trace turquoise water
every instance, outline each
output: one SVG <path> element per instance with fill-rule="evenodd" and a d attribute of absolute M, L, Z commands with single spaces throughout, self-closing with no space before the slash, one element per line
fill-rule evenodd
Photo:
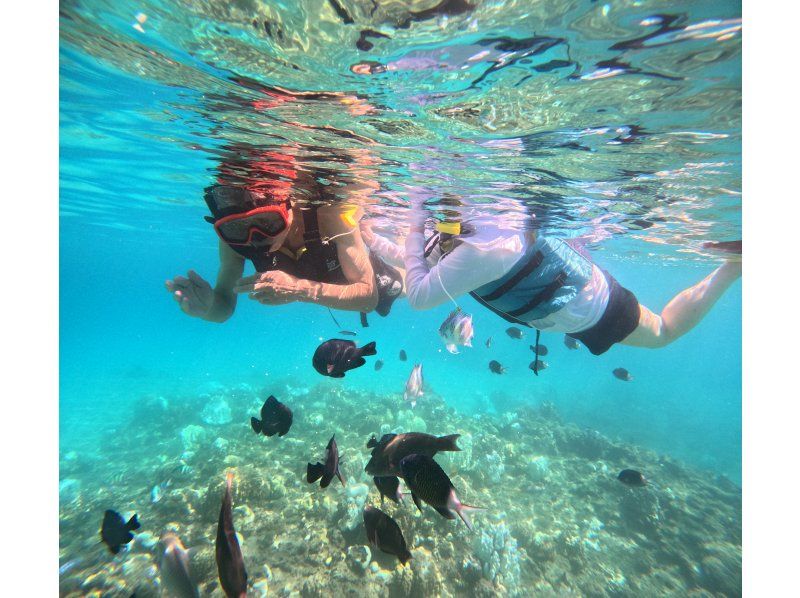
<path fill-rule="evenodd" d="M 398 3 L 340 2 L 355 23 L 345 24 L 330 2 L 112 3 L 89 1 L 62 3 L 60 58 L 60 276 L 60 454 L 103 455 L 111 469 L 135 468 L 129 457 L 143 454 L 135 436 L 158 424 L 137 408 L 146 397 L 199 397 L 243 384 L 286 397 L 286 386 L 312 389 L 323 380 L 310 366 L 318 342 L 338 335 L 326 309 L 303 304 L 269 308 L 241 298 L 234 316 L 221 326 L 184 316 L 164 288 L 164 281 L 191 268 L 213 281 L 217 264 L 217 238 L 204 217 L 203 188 L 214 182 L 222 146 L 233 143 L 260 148 L 296 148 L 301 166 L 325 166 L 327 180 L 369 180 L 378 186 L 367 201 L 367 216 L 385 230 L 403 229 L 407 212 L 406 185 L 427 187 L 435 195 L 450 194 L 500 216 L 522 204 L 537 212 L 552 235 L 590 235 L 592 257 L 655 311 L 675 294 L 710 273 L 720 259 L 701 250 L 704 240 L 741 238 L 741 44 L 739 3 L 577 2 L 482 2 L 465 14 L 437 15 L 396 27 L 411 14 Z M 342 392 L 401 393 L 413 363 L 423 362 L 427 386 L 462 417 L 486 413 L 497 421 L 521 408 L 551 402 L 566 422 L 674 458 L 699 475 L 741 481 L 741 283 L 737 281 L 696 329 L 660 351 L 617 346 L 600 357 L 564 348 L 560 334 L 542 334 L 550 367 L 537 378 L 530 371 L 532 331 L 521 342 L 504 334 L 508 324 L 464 297 L 460 304 L 475 317 L 475 347 L 448 355 L 436 331 L 452 306 L 416 313 L 401 299 L 388 318 L 371 317 L 369 329 L 359 329 L 357 313 L 335 312 L 344 329 L 357 330 L 359 342 L 375 341 L 385 365 L 378 373 L 369 364 L 332 383 Z M 62 559 L 103 560 L 95 541 L 103 508 L 145 510 L 149 497 L 130 497 L 124 505 L 92 503 L 87 494 L 81 499 L 100 513 L 86 528 L 62 527 Z M 342 92 L 333 100 L 302 99 L 266 106 L 256 84 L 300 91 Z M 498 50 L 487 39 L 535 37 L 562 40 L 530 55 Z M 349 66 L 367 60 L 397 65 L 397 70 L 375 75 L 354 75 Z M 369 155 L 360 173 L 349 172 L 334 150 Z M 368 52 L 354 46 L 363 29 L 383 32 Z M 667 30 L 638 46 L 612 50 L 612 46 L 659 30 Z M 610 374 L 616 367 L 627 367 L 636 380 L 625 384 Z M 90 471 L 80 481 L 85 490 L 108 480 Z M 509 368 L 501 377 L 488 371 L 491 358 Z M 409 362 L 398 361 L 399 349 L 407 350 Z M 62 493 L 62 517 L 71 507 Z M 137 31 L 137 12 L 148 15 Z M 187 422 L 175 421 L 176 438 Z M 240 433 L 250 440 L 245 418 Z M 417 12 L 435 4 L 416 3 Z"/>

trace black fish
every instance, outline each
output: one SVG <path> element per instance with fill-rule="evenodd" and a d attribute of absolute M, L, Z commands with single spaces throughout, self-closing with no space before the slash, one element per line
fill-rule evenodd
<path fill-rule="evenodd" d="M 612 373 L 615 377 L 621 380 L 626 381 L 632 381 L 633 379 L 632 375 L 624 368 L 615 368 Z"/>
<path fill-rule="evenodd" d="M 502 374 L 506 372 L 506 368 L 501 365 L 497 360 L 493 360 L 489 362 L 489 367 L 490 371 L 496 374 Z"/>
<path fill-rule="evenodd" d="M 266 436 L 270 437 L 276 434 L 283 437 L 289 430 L 293 421 L 293 415 L 291 410 L 284 404 L 278 401 L 274 396 L 270 395 L 260 410 L 261 420 L 251 416 L 251 425 L 253 429 L 257 434 L 262 433 Z"/>
<path fill-rule="evenodd" d="M 414 454 L 403 458 L 400 463 L 400 468 L 416 506 L 421 511 L 420 499 L 429 504 L 446 519 L 455 519 L 454 511 L 458 514 L 471 531 L 472 525 L 465 512 L 479 508 L 461 503 L 457 497 L 451 481 L 442 468 L 430 457 L 424 455 Z"/>
<path fill-rule="evenodd" d="M 509 327 L 506 331 L 507 335 L 512 338 L 517 339 L 521 339 L 525 336 L 522 330 L 516 327 Z"/>
<path fill-rule="evenodd" d="M 375 372 L 376 371 L 378 371 L 383 367 L 384 363 L 382 360 L 377 360 L 374 365 Z"/>
<path fill-rule="evenodd" d="M 578 349 L 579 347 L 578 341 L 574 338 L 568 335 L 564 335 L 564 344 L 568 349 L 573 350 Z"/>
<path fill-rule="evenodd" d="M 381 505 L 383 505 L 384 497 L 386 497 L 398 504 L 402 499 L 403 495 L 399 488 L 399 479 L 395 476 L 376 476 L 372 478 L 381 496 Z"/>
<path fill-rule="evenodd" d="M 320 487 L 325 488 L 329 485 L 334 476 L 338 477 L 344 487 L 345 481 L 340 471 L 339 466 L 340 462 L 338 450 L 334 435 L 330 439 L 325 451 L 324 464 L 319 462 L 313 465 L 308 462 L 307 469 L 307 479 L 308 483 L 314 483 L 321 478 Z"/>
<path fill-rule="evenodd" d="M 399 353 L 399 357 L 400 361 L 407 361 L 407 355 L 405 351 L 401 349 Z"/>
<path fill-rule="evenodd" d="M 369 544 L 383 552 L 397 556 L 403 565 L 412 557 L 398 524 L 389 516 L 380 510 L 368 505 L 363 510 L 363 517 Z"/>
<path fill-rule="evenodd" d="M 341 379 L 347 371 L 362 366 L 366 363 L 363 356 L 376 355 L 376 342 L 371 342 L 359 348 L 353 341 L 338 339 L 332 339 L 322 343 L 316 350 L 312 360 L 313 367 L 322 375 Z"/>
<path fill-rule="evenodd" d="M 375 436 L 376 435 L 372 435 L 368 441 L 366 447 L 369 448 L 373 448 L 377 446 L 378 442 Z"/>
<path fill-rule="evenodd" d="M 539 356 L 544 356 L 548 355 L 548 348 L 544 345 L 540 343 L 539 345 L 538 343 L 538 352 L 537 349 L 537 345 L 530 345 L 530 350 L 535 353 Z"/>
<path fill-rule="evenodd" d="M 399 463 L 405 457 L 412 454 L 420 454 L 432 457 L 439 451 L 461 451 L 456 442 L 460 435 L 456 434 L 438 437 L 424 433 L 411 432 L 400 434 L 386 434 L 378 441 L 372 438 L 367 446 L 372 449 L 371 457 L 365 468 L 366 473 L 373 476 L 400 476 Z"/>
<path fill-rule="evenodd" d="M 626 469 L 620 472 L 617 479 L 624 484 L 631 487 L 643 487 L 648 483 L 641 473 L 635 470 Z"/>
<path fill-rule="evenodd" d="M 244 564 L 242 554 L 235 531 L 233 523 L 231 490 L 233 477 L 233 473 L 228 473 L 226 477 L 226 488 L 223 497 L 218 522 L 215 549 L 216 560 L 221 587 L 228 598 L 239 598 L 246 596 L 247 584 L 247 574 Z"/>
<path fill-rule="evenodd" d="M 530 363 L 528 367 L 532 370 L 536 372 L 545 370 L 549 367 L 547 362 L 540 360 L 535 360 Z"/>
<path fill-rule="evenodd" d="M 356 336 L 357 334 L 357 332 L 346 330 L 340 330 L 339 333 L 340 334 L 351 336 Z"/>
<path fill-rule="evenodd" d="M 101 541 L 105 543 L 113 554 L 117 554 L 120 551 L 121 545 L 129 543 L 134 537 L 131 531 L 139 529 L 140 525 L 136 514 L 133 515 L 127 523 L 119 513 L 113 510 L 106 510 L 104 516 L 101 529 Z"/>
<path fill-rule="evenodd" d="M 490 348 L 492 343 L 492 338 L 491 336 L 486 340 L 485 344 L 487 348 Z"/>

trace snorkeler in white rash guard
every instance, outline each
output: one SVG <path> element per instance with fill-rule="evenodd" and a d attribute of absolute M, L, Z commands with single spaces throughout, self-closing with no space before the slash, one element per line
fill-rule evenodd
<path fill-rule="evenodd" d="M 604 353 L 615 343 L 648 348 L 663 347 L 687 333 L 698 324 L 728 288 L 741 277 L 741 242 L 708 244 L 729 253 L 729 259 L 701 281 L 676 295 L 658 315 L 640 304 L 633 293 L 619 284 L 613 276 L 593 263 L 586 254 L 564 240 L 542 236 L 533 231 L 515 230 L 488 216 L 469 218 L 462 222 L 439 223 L 431 236 L 425 239 L 426 212 L 423 206 L 424 198 L 411 198 L 414 205 L 404 251 L 398 246 L 369 232 L 365 236 L 366 245 L 390 263 L 402 257 L 405 266 L 407 297 L 412 309 L 430 309 L 467 292 L 487 308 L 508 321 L 546 331 L 561 332 L 581 341 L 595 356 Z"/>

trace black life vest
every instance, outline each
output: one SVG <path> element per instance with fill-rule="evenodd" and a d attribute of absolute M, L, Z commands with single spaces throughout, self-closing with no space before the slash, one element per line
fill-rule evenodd
<path fill-rule="evenodd" d="M 252 262 L 258 272 L 262 272 L 278 270 L 299 278 L 330 284 L 348 284 L 339 261 L 336 245 L 332 243 L 323 243 L 320 236 L 317 214 L 317 205 L 306 208 L 301 208 L 300 213 L 303 220 L 304 234 L 304 247 L 301 251 L 300 255 L 294 258 L 280 251 L 269 253 L 268 248 L 260 248 L 248 246 L 230 246 L 238 253 Z"/>
<path fill-rule="evenodd" d="M 561 239 L 538 236 L 534 242 L 528 244 L 524 254 L 509 272 L 497 280 L 488 283 L 470 293 L 473 298 L 506 321 L 527 326 L 531 321 L 541 319 L 560 309 L 575 297 L 592 277 L 592 262 Z M 461 242 L 458 237 L 437 232 L 426 244 L 425 253 L 426 258 L 438 246 L 443 252 L 443 258 Z M 444 250 L 441 243 L 452 239 L 451 247 Z"/>
<path fill-rule="evenodd" d="M 269 247 L 260 247 L 253 245 L 228 245 L 238 254 L 252 262 L 257 272 L 281 271 L 298 278 L 329 284 L 345 285 L 349 283 L 343 272 L 335 243 L 323 242 L 320 235 L 318 219 L 318 205 L 300 208 L 300 213 L 303 220 L 304 240 L 304 247 L 298 256 L 292 257 L 281 251 L 269 253 Z M 375 311 L 382 316 L 387 316 L 394 301 L 403 290 L 402 277 L 398 271 L 370 252 L 370 259 L 377 285 L 379 300 Z M 252 201 L 246 193 L 233 191 L 228 194 L 229 203 L 223 210 L 214 200 L 212 188 L 208 188 L 204 196 L 213 216 L 206 219 L 213 223 L 217 219 L 240 211 L 244 212 L 254 207 L 246 202 Z M 362 324 L 366 326 L 366 316 L 362 313 Z"/>

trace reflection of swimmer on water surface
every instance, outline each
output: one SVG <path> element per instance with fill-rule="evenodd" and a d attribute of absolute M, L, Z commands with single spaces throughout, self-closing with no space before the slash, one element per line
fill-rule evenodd
<path fill-rule="evenodd" d="M 270 305 L 302 302 L 317 303 L 331 308 L 367 312 L 377 309 L 385 316 L 402 287 L 402 279 L 397 271 L 368 254 L 359 230 L 362 206 L 377 185 L 371 181 L 355 179 L 352 184 L 323 185 L 307 166 L 301 168 L 299 158 L 287 147 L 267 150 L 230 146 L 230 156 L 219 168 L 218 184 L 206 188 L 205 199 L 212 215 L 208 218 L 219 237 L 220 266 L 214 288 L 194 271 L 167 281 L 166 286 L 186 314 L 218 323 L 227 320 L 234 313 L 238 294 L 247 293 L 251 299 Z M 357 151 L 336 150 L 339 159 L 353 161 L 349 174 L 370 166 L 368 157 Z M 243 277 L 245 261 L 250 261 L 258 271 L 255 275 Z"/>
<path fill-rule="evenodd" d="M 286 106 L 305 104 L 316 110 L 327 108 L 338 110 L 343 107 L 350 116 L 361 116 L 373 113 L 377 109 L 363 97 L 357 94 L 335 91 L 302 91 L 292 90 L 274 85 L 268 85 L 243 76 L 238 76 L 232 79 L 236 85 L 244 89 L 248 89 L 261 95 L 262 97 L 245 99 L 226 96 L 218 98 L 224 103 L 234 102 L 240 108 L 247 108 L 262 113 Z M 364 143 L 370 144 L 374 143 L 371 139 L 358 135 L 351 131 L 336 128 L 329 125 L 317 125 L 283 120 L 285 124 L 304 129 L 325 131 L 357 140 Z"/>
<path fill-rule="evenodd" d="M 552 48 L 567 44 L 565 39 L 540 36 L 534 36 L 529 38 L 515 39 L 506 37 L 486 38 L 471 44 L 454 45 L 432 50 L 415 50 L 399 58 L 383 63 L 375 61 L 364 61 L 351 65 L 350 70 L 357 75 L 377 75 L 389 72 L 407 72 L 436 70 L 451 71 L 485 67 L 483 71 L 471 81 L 470 87 L 477 85 L 491 74 L 504 68 L 517 64 L 524 59 L 543 54 Z M 541 72 L 573 65 L 571 61 L 559 60 L 548 60 L 539 65 L 532 66 L 534 70 L 545 69 Z"/>

